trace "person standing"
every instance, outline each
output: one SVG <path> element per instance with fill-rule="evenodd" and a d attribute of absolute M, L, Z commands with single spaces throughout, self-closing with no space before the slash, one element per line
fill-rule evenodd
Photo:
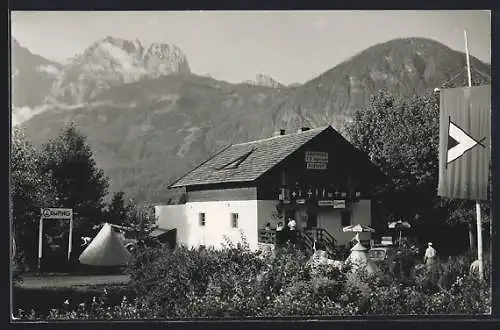
<path fill-rule="evenodd" d="M 289 218 L 288 225 L 289 239 L 291 244 L 295 244 L 297 240 L 296 226 L 296 222 L 293 218 Z"/>
<path fill-rule="evenodd" d="M 276 245 L 280 247 L 281 246 L 283 245 L 284 241 L 284 233 L 283 228 L 284 230 L 283 222 L 279 221 L 276 228 Z"/>
<path fill-rule="evenodd" d="M 424 263 L 428 266 L 426 267 L 431 268 L 436 262 L 437 257 L 437 253 L 433 246 L 432 242 L 428 242 L 428 247 L 425 252 L 424 259 Z"/>

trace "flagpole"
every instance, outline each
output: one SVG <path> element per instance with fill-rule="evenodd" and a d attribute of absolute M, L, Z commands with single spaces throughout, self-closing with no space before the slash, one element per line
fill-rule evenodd
<path fill-rule="evenodd" d="M 479 269 L 479 275 L 481 280 L 483 279 L 484 275 L 483 253 L 482 240 L 482 230 L 481 217 L 480 202 L 476 199 L 476 209 L 477 231 L 477 242 Z M 464 31 L 465 44 L 466 56 L 467 67 L 468 79 L 468 86 L 472 88 L 470 61 L 468 45 L 467 33 L 468 32 Z"/>
<path fill-rule="evenodd" d="M 465 44 L 466 56 L 467 67 L 468 79 L 468 86 L 471 87 L 472 87 L 471 75 L 470 64 L 469 52 L 468 45 L 467 33 L 468 32 L 464 31 Z"/>

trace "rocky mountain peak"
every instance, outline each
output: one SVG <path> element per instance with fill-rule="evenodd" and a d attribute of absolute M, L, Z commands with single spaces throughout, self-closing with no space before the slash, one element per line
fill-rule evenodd
<path fill-rule="evenodd" d="M 191 74 L 186 56 L 178 46 L 159 43 L 154 43 L 146 47 L 138 40 L 129 40 L 108 36 L 95 42 L 81 54 L 74 57 L 70 65 L 66 66 L 58 79 L 53 85 L 50 95 L 46 98 L 46 102 L 53 103 L 75 104 L 88 101 L 104 90 L 120 84 L 134 82 L 146 78 L 156 78 L 160 76 L 172 74 Z"/>
<path fill-rule="evenodd" d="M 156 77 L 172 73 L 188 74 L 192 73 L 188 64 L 186 55 L 181 50 L 179 46 L 161 43 L 151 43 L 143 53 L 142 57 L 144 64 L 151 76 Z"/>
<path fill-rule="evenodd" d="M 242 83 L 246 84 L 260 86 L 270 87 L 277 88 L 284 87 L 284 85 L 283 85 L 271 77 L 267 75 L 261 74 L 257 74 L 255 78 L 252 80 L 247 80 Z"/>

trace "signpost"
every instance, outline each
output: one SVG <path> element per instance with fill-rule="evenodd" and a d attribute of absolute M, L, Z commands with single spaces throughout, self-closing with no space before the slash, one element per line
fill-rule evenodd
<path fill-rule="evenodd" d="M 52 219 L 56 219 L 69 220 L 70 222 L 69 236 L 68 253 L 68 260 L 69 262 L 72 250 L 73 221 L 73 210 L 66 208 L 44 208 L 46 209 L 41 209 L 41 213 L 39 227 L 38 265 L 39 271 L 41 266 L 42 253 L 43 229 L 43 223 L 45 219 L 49 220 Z"/>

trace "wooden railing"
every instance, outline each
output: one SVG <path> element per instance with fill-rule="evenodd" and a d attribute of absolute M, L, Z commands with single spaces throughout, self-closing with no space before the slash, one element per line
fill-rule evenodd
<path fill-rule="evenodd" d="M 316 245 L 316 248 L 322 248 L 326 251 L 329 256 L 334 256 L 335 254 L 336 240 L 328 231 L 323 228 L 315 228 L 311 229 L 304 229 L 303 234 L 306 241 L 312 242 L 313 246 Z M 310 249 L 313 250 L 313 248 Z"/>
<path fill-rule="evenodd" d="M 322 228 L 315 228 L 313 229 L 307 229 L 300 231 L 296 231 L 297 237 L 297 246 L 303 249 L 307 252 L 313 254 L 315 247 L 321 247 L 326 250 L 327 254 L 333 257 L 336 253 L 336 239 L 326 230 Z M 264 229 L 260 229 L 258 239 L 259 243 L 276 244 L 276 230 L 274 229 L 269 230 Z"/>

